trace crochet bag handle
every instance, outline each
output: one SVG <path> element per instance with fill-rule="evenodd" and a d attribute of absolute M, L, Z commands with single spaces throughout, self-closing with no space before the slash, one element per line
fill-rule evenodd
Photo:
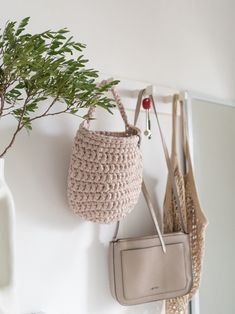
<path fill-rule="evenodd" d="M 124 122 L 126 131 L 129 129 L 130 125 L 128 121 L 127 115 L 123 104 L 120 97 L 114 88 L 112 88 L 111 91 L 114 99 L 116 103 L 122 118 Z M 96 108 L 97 107 L 90 107 L 88 111 L 88 114 L 89 118 L 92 118 L 94 112 Z M 106 82 L 108 81 L 104 80 L 97 86 L 101 87 L 106 84 L 108 83 Z M 87 124 L 89 127 L 89 121 L 88 119 Z"/>

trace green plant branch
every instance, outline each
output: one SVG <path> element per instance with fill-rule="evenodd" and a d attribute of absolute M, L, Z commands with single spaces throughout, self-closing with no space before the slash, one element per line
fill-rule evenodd
<path fill-rule="evenodd" d="M 51 104 L 48 107 L 43 113 L 37 116 L 33 117 L 29 120 L 31 122 L 36 120 L 40 118 L 46 117 L 47 116 L 56 115 L 62 113 L 63 113 L 68 110 L 68 107 L 65 108 L 67 109 L 57 112 L 53 113 L 49 113 L 50 110 L 55 104 L 58 99 L 58 97 L 55 97 Z"/>
<path fill-rule="evenodd" d="M 104 94 L 119 82 L 115 81 L 98 88 L 96 82 L 98 75 L 98 71 L 85 67 L 88 61 L 84 56 L 83 50 L 86 45 L 74 41 L 72 36 L 68 36 L 69 31 L 66 29 L 61 29 L 57 31 L 48 30 L 38 34 L 31 34 L 25 31 L 29 21 L 28 17 L 18 23 L 9 21 L 0 35 L 0 118 L 13 116 L 17 121 L 14 133 L 9 143 L 0 155 L 0 157 L 4 156 L 13 144 L 18 133 L 24 128 L 30 131 L 35 120 L 48 116 L 53 116 L 65 113 L 76 115 L 80 108 L 87 108 L 99 106 L 109 111 L 113 106 L 112 100 Z M 53 99 L 49 106 L 43 111 L 42 105 L 52 97 Z M 66 107 L 62 111 L 61 107 L 57 107 L 57 102 L 64 103 Z"/>
<path fill-rule="evenodd" d="M 52 102 L 48 107 L 46 111 L 43 113 L 42 117 L 46 115 L 55 104 L 57 102 L 58 98 L 58 96 L 56 96 Z"/>
<path fill-rule="evenodd" d="M 8 109 L 14 108 L 14 105 L 10 105 L 12 106 L 6 107 L 4 105 L 3 111 L 10 110 Z"/>
<path fill-rule="evenodd" d="M 31 122 L 44 117 L 53 116 L 65 113 L 69 113 L 68 110 L 68 108 L 65 109 L 57 112 L 49 113 L 48 113 L 44 115 L 44 114 L 34 117 L 31 119 L 30 120 Z"/>
<path fill-rule="evenodd" d="M 15 132 L 14 132 L 12 137 L 9 143 L 5 148 L 1 154 L 0 153 L 0 158 L 2 158 L 12 146 L 15 140 L 18 133 L 22 128 L 22 125 L 21 125 L 25 112 L 27 104 L 28 99 L 27 97 L 24 103 L 22 112 L 19 118 Z"/>
<path fill-rule="evenodd" d="M 2 114 L 4 109 L 4 97 L 2 92 L 0 92 L 0 118 Z"/>
<path fill-rule="evenodd" d="M 26 124 L 22 123 L 26 108 L 27 105 L 30 100 L 30 97 L 28 96 L 25 101 L 24 104 L 23 109 L 18 121 L 16 129 L 9 143 L 4 150 L 0 155 L 0 158 L 2 158 L 12 146 L 14 144 L 17 134 L 26 126 L 24 125 Z M 51 113 L 49 113 L 50 109 L 51 109 L 58 99 L 58 97 L 55 97 L 55 98 L 45 111 L 40 115 L 31 118 L 27 121 L 30 122 L 31 124 L 31 122 L 41 118 L 49 116 L 53 116 L 65 113 L 68 113 L 69 108 L 68 106 L 63 110 Z"/>

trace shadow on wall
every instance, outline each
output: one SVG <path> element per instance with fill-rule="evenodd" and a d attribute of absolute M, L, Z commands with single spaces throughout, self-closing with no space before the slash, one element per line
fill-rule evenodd
<path fill-rule="evenodd" d="M 72 139 L 67 133 L 53 134 L 53 135 L 44 133 L 38 128 L 34 128 L 32 136 L 28 136 L 27 132 L 22 132 L 18 137 L 12 148 L 6 158 L 6 179 L 12 191 L 16 205 L 16 212 L 26 219 L 38 222 L 42 225 L 48 225 L 52 228 L 59 229 L 67 229 L 75 228 L 81 220 L 70 212 L 67 201 L 66 191 L 67 187 L 67 177 L 72 145 Z M 11 130 L 5 130 L 4 133 L 10 133 Z M 45 200 L 47 205 L 45 207 Z"/>
<path fill-rule="evenodd" d="M 100 233 L 102 226 L 100 225 L 93 225 L 93 231 L 92 242 L 90 246 L 87 250 L 87 268 L 88 272 L 87 275 L 87 297 L 88 295 L 87 304 L 87 313 L 94 314 L 109 312 L 111 313 L 113 310 L 113 301 L 110 291 L 109 287 L 108 266 L 108 252 L 107 247 L 100 240 Z M 107 309 L 110 308 L 110 311 Z"/>

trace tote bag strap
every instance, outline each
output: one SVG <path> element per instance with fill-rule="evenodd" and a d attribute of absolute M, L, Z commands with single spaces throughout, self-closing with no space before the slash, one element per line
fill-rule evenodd
<path fill-rule="evenodd" d="M 153 95 L 149 95 L 152 101 L 154 114 L 156 118 L 159 131 L 164 152 L 165 157 L 168 170 L 170 179 L 172 183 L 173 191 L 175 198 L 178 210 L 179 210 L 179 214 L 182 227 L 184 232 L 187 233 L 187 229 L 185 223 L 184 223 L 182 206 L 180 201 L 178 192 L 174 173 L 168 150 L 163 134 L 159 120 Z M 145 89 L 139 92 L 136 109 L 134 120 L 136 125 L 139 116 L 141 105 L 142 100 Z"/>
<path fill-rule="evenodd" d="M 176 139 L 177 129 L 177 112 L 178 104 L 180 107 L 180 129 L 182 145 L 182 149 L 184 157 L 185 163 L 185 169 L 184 174 L 188 173 L 189 172 L 193 173 L 192 163 L 190 153 L 188 135 L 187 124 L 186 119 L 185 104 L 183 100 L 179 98 L 179 97 L 178 93 L 173 96 L 172 109 L 172 145 L 171 158 L 173 167 L 175 167 L 176 163 L 178 163 L 177 143 Z"/>
<path fill-rule="evenodd" d="M 185 160 L 186 158 L 186 137 L 184 125 L 184 121 L 183 102 L 181 101 L 179 102 L 179 96 L 178 94 L 174 94 L 173 96 L 172 105 L 172 152 L 171 150 L 172 158 L 173 162 L 178 159 L 177 148 L 177 110 L 178 104 L 180 104 L 180 120 L 181 126 L 180 131 L 182 143 L 182 148 Z"/>
<path fill-rule="evenodd" d="M 130 126 L 128 120 L 126 112 L 123 104 L 120 97 L 114 88 L 113 89 L 112 87 L 111 92 L 115 101 L 117 105 L 117 107 L 121 115 L 122 119 L 123 120 L 125 125 L 125 129 L 128 130 Z M 93 117 L 94 112 L 96 108 L 96 107 L 93 106 L 89 108 L 88 113 L 88 117 L 91 118 Z M 108 81 L 104 80 L 97 86 L 101 87 L 108 83 L 106 82 Z M 87 120 L 87 125 L 89 128 L 90 121 L 91 120 Z"/>

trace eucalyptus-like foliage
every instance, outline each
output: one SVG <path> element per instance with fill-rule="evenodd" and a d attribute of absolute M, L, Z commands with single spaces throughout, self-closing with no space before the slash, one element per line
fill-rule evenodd
<path fill-rule="evenodd" d="M 31 130 L 33 121 L 40 118 L 65 113 L 73 114 L 77 115 L 79 108 L 95 106 L 100 106 L 110 111 L 113 106 L 112 100 L 108 98 L 105 94 L 112 86 L 119 82 L 114 81 L 101 87 L 97 86 L 98 71 L 87 68 L 85 64 L 89 61 L 83 55 L 84 44 L 74 41 L 66 28 L 55 31 L 50 30 L 37 34 L 33 35 L 25 31 L 29 21 L 29 17 L 23 19 L 20 23 L 9 21 L 0 33 L 0 119 L 9 116 L 16 118 L 16 128 L 9 144 L 0 155 L 1 158 L 12 145 L 18 132 L 24 128 Z"/>

